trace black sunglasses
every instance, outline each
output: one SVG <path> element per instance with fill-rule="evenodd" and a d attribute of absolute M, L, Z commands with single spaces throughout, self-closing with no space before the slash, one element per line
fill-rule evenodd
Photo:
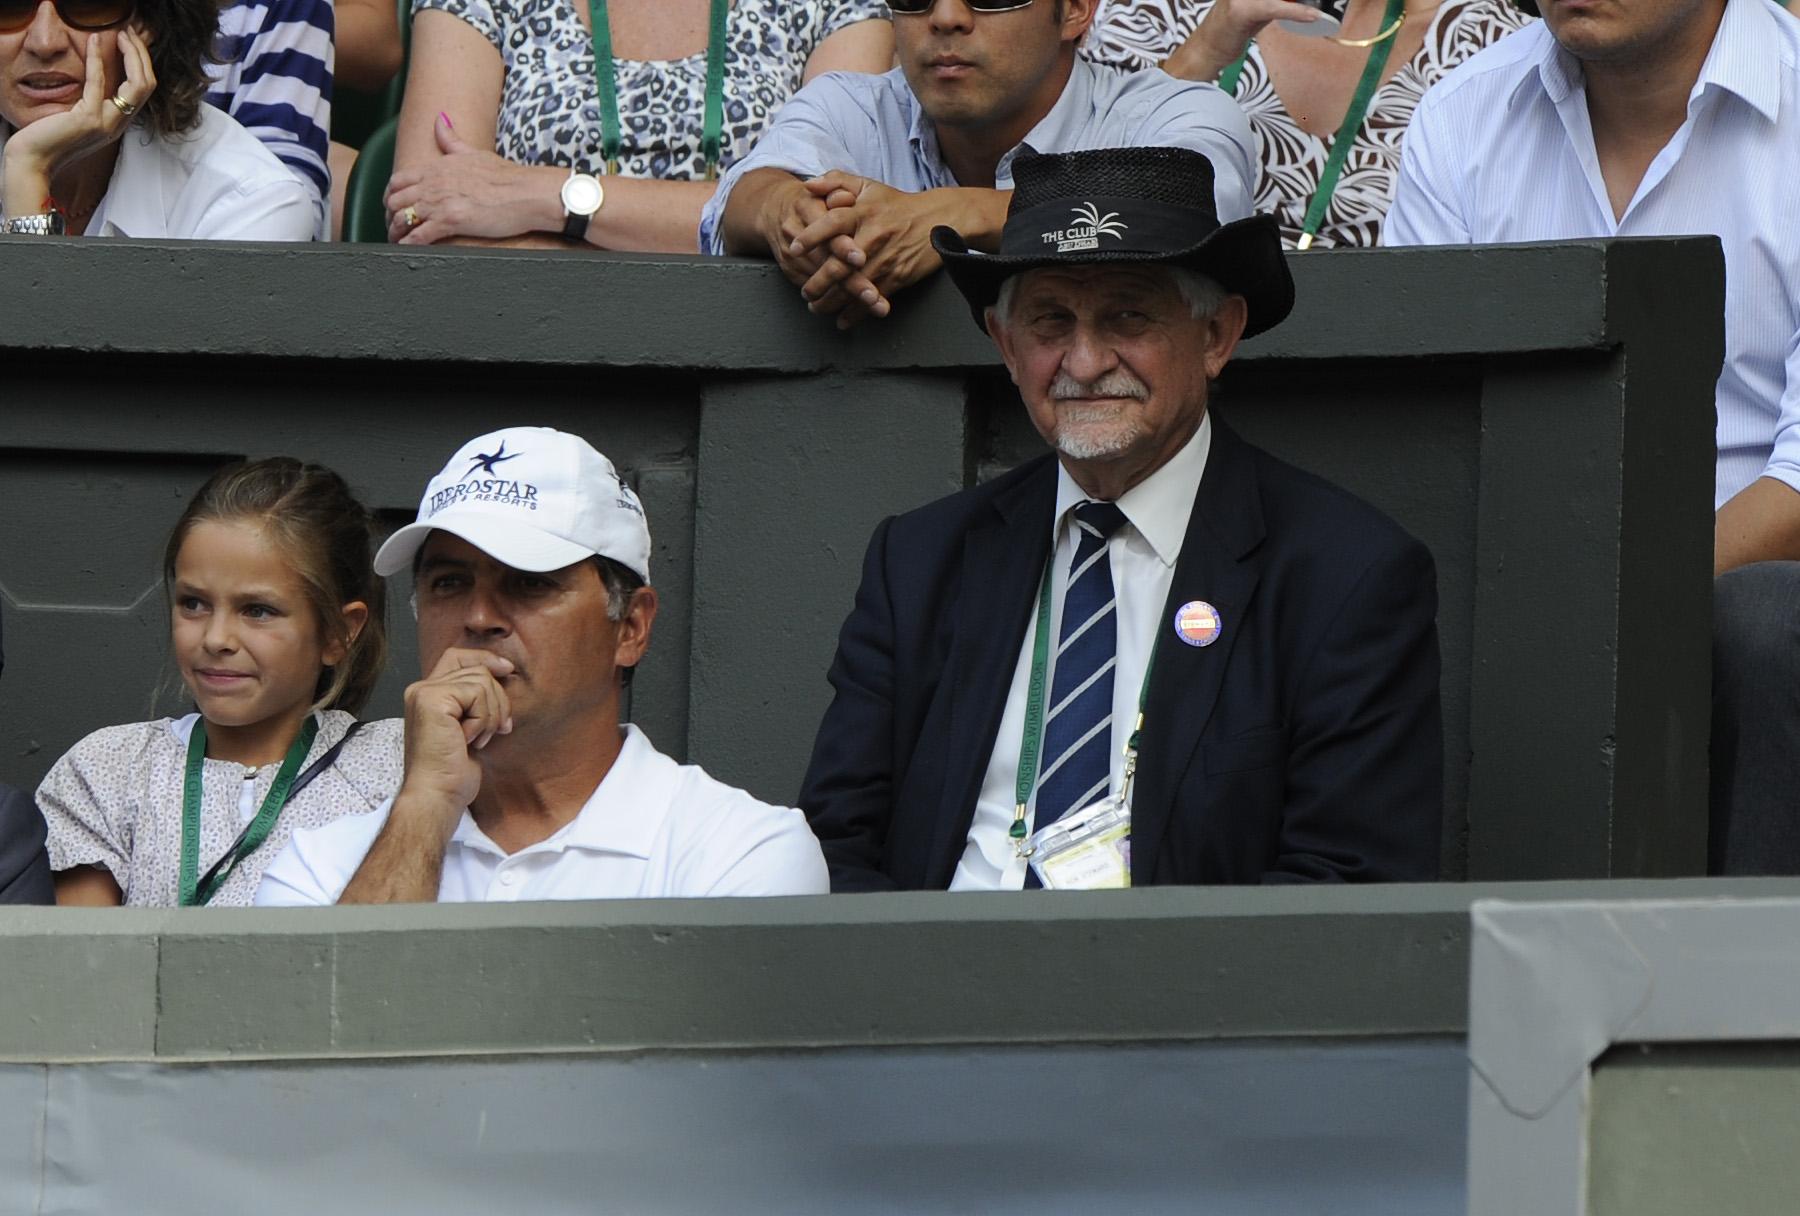
<path fill-rule="evenodd" d="M 77 30 L 93 32 L 109 29 L 123 24 L 133 15 L 136 0 L 53 0 L 55 11 L 64 25 Z M 28 27 L 35 17 L 41 0 L 0 0 L 0 31 L 11 32 Z"/>
<path fill-rule="evenodd" d="M 1035 0 L 963 0 L 970 10 L 977 13 L 998 13 L 1018 10 L 1029 6 Z M 894 15 L 924 15 L 932 9 L 937 0 L 887 0 L 887 6 Z"/>

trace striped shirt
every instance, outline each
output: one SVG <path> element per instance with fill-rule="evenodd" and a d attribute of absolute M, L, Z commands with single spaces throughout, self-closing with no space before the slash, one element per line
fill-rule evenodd
<path fill-rule="evenodd" d="M 222 9 L 216 55 L 224 62 L 212 68 L 214 80 L 205 100 L 234 117 L 273 152 L 311 190 L 316 213 L 315 236 L 325 238 L 330 187 L 328 160 L 335 26 L 332 0 L 237 0 Z"/>
<path fill-rule="evenodd" d="M 1762 476 L 1800 490 L 1800 227 L 1793 219 L 1794 179 L 1800 171 L 1800 21 L 1767 0 L 1728 0 L 1718 33 L 1690 93 L 1686 121 L 1653 161 L 1621 218 L 1615 220 L 1597 158 L 1579 62 L 1561 50 L 1541 21 L 1505 39 L 1468 61 L 1425 96 L 1405 141 L 1399 185 L 1382 234 L 1384 245 L 1520 242 L 1593 237 L 1714 234 L 1722 239 L 1727 270 L 1726 357 L 1717 386 L 1716 507 Z"/>

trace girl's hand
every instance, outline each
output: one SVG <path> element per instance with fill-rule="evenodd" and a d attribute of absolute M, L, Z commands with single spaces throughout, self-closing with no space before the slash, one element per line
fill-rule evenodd
<path fill-rule="evenodd" d="M 416 169 L 394 173 L 384 200 L 389 216 L 388 238 L 392 243 L 429 244 L 456 237 L 508 238 L 536 231 L 558 231 L 563 223 L 557 180 L 566 174 L 559 170 L 547 175 L 538 167 L 520 165 L 461 141 L 442 114 L 433 129 L 441 156 Z"/>
<path fill-rule="evenodd" d="M 1217 0 L 1199 26 L 1162 66 L 1171 75 L 1190 80 L 1214 82 L 1227 66 L 1244 54 L 1253 38 L 1273 21 L 1282 20 L 1305 24 L 1318 20 L 1319 11 L 1310 5 L 1288 0 Z"/>
<path fill-rule="evenodd" d="M 39 119 L 14 134 L 7 142 L 5 162 L 5 207 L 8 215 L 29 214 L 39 211 L 55 174 L 68 164 L 119 140 L 133 121 L 105 91 L 105 69 L 98 35 L 90 35 L 87 42 L 84 87 L 80 99 L 69 110 Z M 126 75 L 115 95 L 135 112 L 149 100 L 157 86 L 147 45 L 135 24 L 122 29 L 117 37 Z"/>

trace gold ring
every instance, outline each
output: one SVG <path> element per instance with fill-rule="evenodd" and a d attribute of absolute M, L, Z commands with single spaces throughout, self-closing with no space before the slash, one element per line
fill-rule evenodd
<path fill-rule="evenodd" d="M 131 117 L 137 112 L 138 106 L 125 100 L 121 95 L 115 95 L 109 99 L 125 117 Z"/>
<path fill-rule="evenodd" d="M 418 226 L 421 221 L 416 211 L 415 207 L 409 205 L 402 213 L 402 219 L 408 228 L 413 228 Z"/>

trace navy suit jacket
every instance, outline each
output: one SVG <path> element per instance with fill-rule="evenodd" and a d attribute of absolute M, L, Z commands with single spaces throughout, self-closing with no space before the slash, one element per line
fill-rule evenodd
<path fill-rule="evenodd" d="M 1215 417 L 1212 444 L 1159 630 L 1134 794 L 1131 861 L 1132 885 L 1434 879 L 1438 871 L 1442 810 L 1442 753 L 1434 564 L 1425 547 L 1368 504 L 1247 444 Z M 834 891 L 947 888 L 964 847 L 1051 542 L 1057 471 L 1048 455 L 982 485 L 881 523 L 869 546 L 860 587 L 829 676 L 837 693 L 821 724 L 800 800 L 829 861 Z M 1206 600 L 1221 613 L 1223 632 L 1208 648 L 1190 647 L 1172 635 L 1173 611 L 1190 600 Z"/>

